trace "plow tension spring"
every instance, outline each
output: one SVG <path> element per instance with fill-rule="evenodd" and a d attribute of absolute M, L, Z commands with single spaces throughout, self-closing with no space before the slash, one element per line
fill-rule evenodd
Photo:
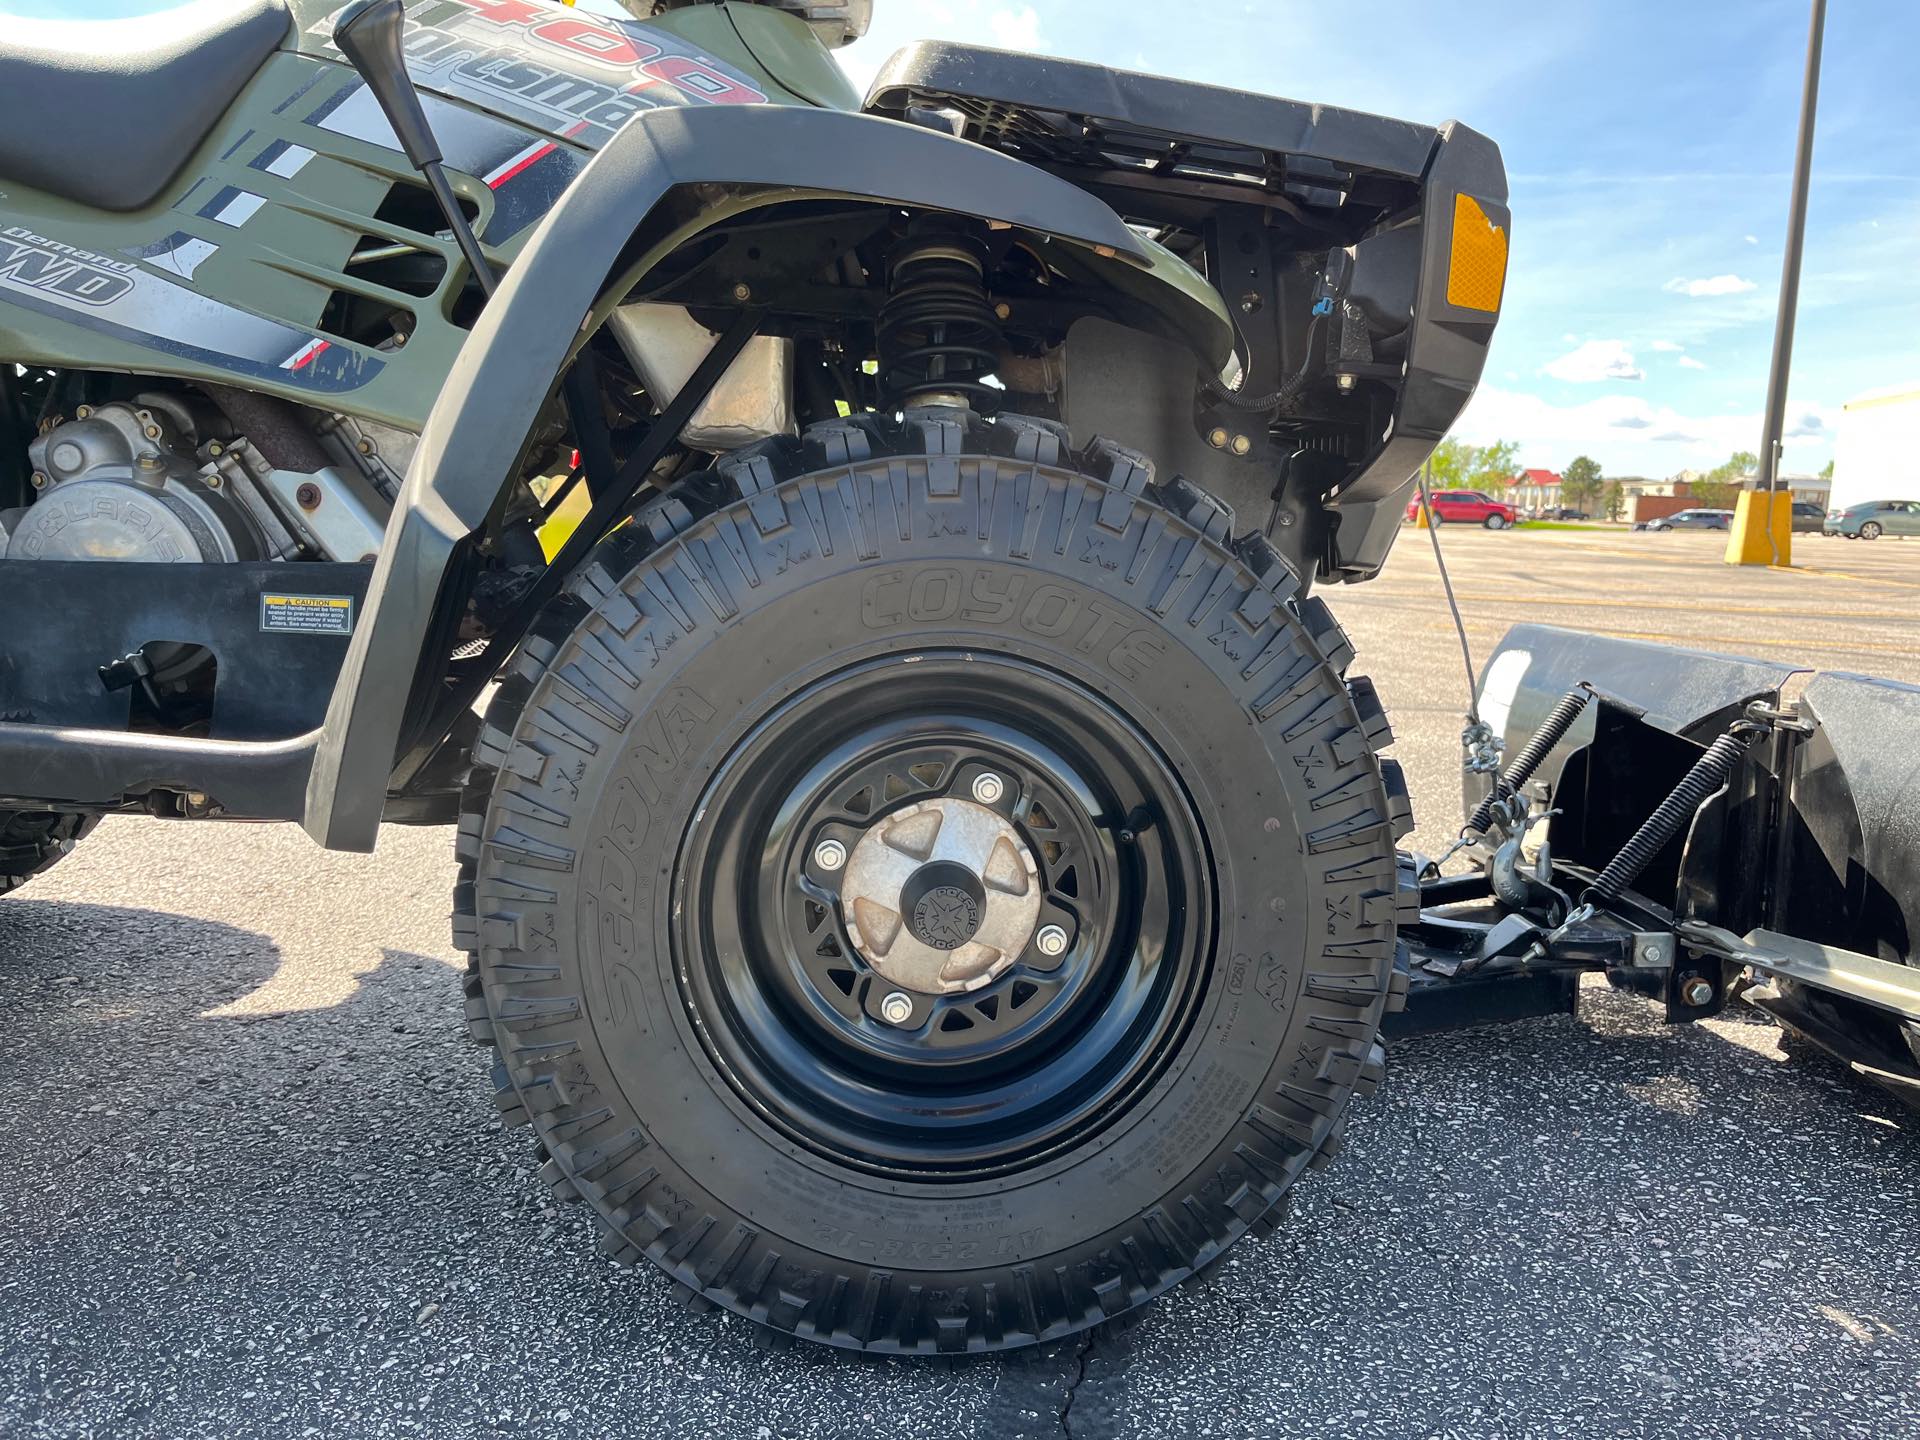
<path fill-rule="evenodd" d="M 1659 852 L 1695 814 L 1707 798 L 1724 785 L 1760 728 L 1743 724 L 1716 739 L 1598 875 L 1582 899 L 1587 903 L 1617 904 L 1623 892 Z"/>
<path fill-rule="evenodd" d="M 1594 694 L 1584 683 L 1569 691 L 1559 700 L 1514 759 L 1495 779 L 1486 797 L 1482 799 L 1466 823 L 1465 831 L 1484 833 L 1491 820 L 1495 806 L 1507 796 L 1517 792 L 1524 786 L 1538 766 L 1565 735 Z"/>

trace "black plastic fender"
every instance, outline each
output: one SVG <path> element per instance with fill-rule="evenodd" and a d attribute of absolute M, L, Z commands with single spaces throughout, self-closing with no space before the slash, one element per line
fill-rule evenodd
<path fill-rule="evenodd" d="M 615 279 L 631 282 L 644 259 L 664 252 L 635 240 L 657 208 L 677 186 L 702 185 L 701 211 L 665 238 L 671 245 L 744 208 L 824 195 L 975 215 L 1072 246 L 1081 261 L 1156 315 L 1163 329 L 1186 337 L 1200 359 L 1219 368 L 1232 352 L 1232 323 L 1205 280 L 1154 252 L 1101 201 L 1070 183 L 1017 160 L 935 131 L 873 116 L 786 107 L 660 108 L 637 116 L 603 148 L 535 231 L 473 329 L 427 422 L 372 577 L 362 618 L 335 687 L 308 779 L 303 819 L 310 836 L 331 849 L 372 849 L 407 705 L 456 546 L 480 525 L 516 470 L 532 424 Z"/>

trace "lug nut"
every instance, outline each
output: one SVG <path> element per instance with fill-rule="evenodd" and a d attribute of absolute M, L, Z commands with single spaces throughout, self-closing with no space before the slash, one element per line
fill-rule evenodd
<path fill-rule="evenodd" d="M 1704 977 L 1694 976 L 1685 981 L 1682 986 L 1682 997 L 1686 1004 L 1693 1007 L 1702 1007 L 1711 1003 L 1715 995 L 1715 989 L 1711 982 Z"/>
<path fill-rule="evenodd" d="M 1057 956 L 1065 952 L 1068 942 L 1068 935 L 1064 928 L 1055 924 L 1050 924 L 1041 928 L 1036 935 L 1036 946 L 1042 954 L 1049 956 Z"/>
<path fill-rule="evenodd" d="M 912 1017 L 914 1008 L 912 1000 L 904 992 L 895 991 L 883 998 L 880 1008 L 883 1018 L 889 1023 L 897 1026 L 906 1024 Z"/>
<path fill-rule="evenodd" d="M 1002 778 L 990 772 L 986 772 L 977 776 L 972 783 L 972 794 L 975 800 L 985 804 L 994 804 L 1002 798 L 1005 788 Z"/>
<path fill-rule="evenodd" d="M 847 853 L 845 846 L 838 840 L 828 839 L 820 842 L 814 849 L 813 858 L 816 865 L 822 870 L 836 871 L 846 863 Z"/>

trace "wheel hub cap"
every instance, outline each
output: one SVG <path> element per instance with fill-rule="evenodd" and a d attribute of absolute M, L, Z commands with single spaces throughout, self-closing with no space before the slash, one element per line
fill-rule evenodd
<path fill-rule="evenodd" d="M 946 797 L 907 806 L 888 815 L 867 830 L 852 850 L 841 888 L 841 906 L 850 939 L 874 970 L 892 984 L 927 995 L 973 991 L 992 982 L 1016 962 L 1033 937 L 1043 902 L 1036 861 L 1012 823 L 988 805 Z"/>

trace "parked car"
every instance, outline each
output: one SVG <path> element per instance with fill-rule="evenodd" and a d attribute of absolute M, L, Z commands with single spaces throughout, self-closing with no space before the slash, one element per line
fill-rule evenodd
<path fill-rule="evenodd" d="M 1920 502 L 1904 500 L 1885 500 L 1864 502 L 1828 512 L 1823 528 L 1825 533 L 1841 535 L 1847 538 L 1876 539 L 1885 534 L 1899 536 L 1920 536 Z"/>
<path fill-rule="evenodd" d="M 1689 530 L 1729 530 L 1735 513 L 1726 509 L 1691 508 L 1649 521 L 1644 528 L 1650 531 Z"/>
<path fill-rule="evenodd" d="M 1459 523 L 1480 524 L 1489 529 L 1499 530 L 1512 526 L 1519 516 L 1514 506 L 1491 498 L 1482 492 L 1461 489 L 1432 492 L 1431 498 L 1435 523 Z M 1418 496 L 1407 507 L 1406 518 L 1411 521 L 1417 519 L 1419 508 Z"/>
<path fill-rule="evenodd" d="M 1542 514 L 1541 518 L 1560 521 L 1585 521 L 1591 518 L 1588 512 L 1574 507 L 1563 506 L 1549 508 Z"/>
<path fill-rule="evenodd" d="M 1795 533 L 1806 532 L 1819 533 L 1825 528 L 1826 514 L 1820 505 L 1805 501 L 1797 501 L 1792 504 L 1792 517 L 1791 528 Z"/>

